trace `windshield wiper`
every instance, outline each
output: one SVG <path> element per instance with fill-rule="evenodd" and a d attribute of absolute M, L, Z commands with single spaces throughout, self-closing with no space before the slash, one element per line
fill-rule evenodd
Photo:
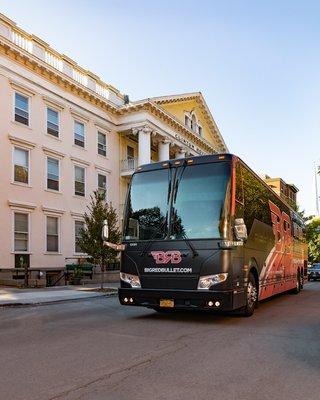
<path fill-rule="evenodd" d="M 178 235 L 181 235 L 181 237 L 185 242 L 191 250 L 193 255 L 193 258 L 199 255 L 195 248 L 194 247 L 191 241 L 188 237 L 186 233 L 184 232 L 183 227 L 181 231 Z M 172 226 L 174 230 L 176 223 L 177 225 L 177 216 L 175 212 L 173 218 L 172 222 Z"/>
<path fill-rule="evenodd" d="M 141 257 L 145 255 L 145 254 L 148 250 L 153 242 L 154 242 L 157 235 L 157 234 L 165 232 L 164 229 L 166 227 L 168 218 L 167 219 L 167 215 L 164 220 L 158 229 L 156 229 L 154 233 L 145 245 L 143 249 L 140 254 Z"/>

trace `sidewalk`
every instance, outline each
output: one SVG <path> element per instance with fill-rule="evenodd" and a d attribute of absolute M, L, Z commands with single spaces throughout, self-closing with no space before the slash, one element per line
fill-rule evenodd
<path fill-rule="evenodd" d="M 72 286 L 64 286 L 41 289 L 21 289 L 9 287 L 0 287 L 0 307 L 4 306 L 25 305 L 32 305 L 74 300 L 92 298 L 104 296 L 115 296 L 117 293 L 117 288 L 119 287 L 119 283 L 105 283 L 104 288 L 108 291 L 104 292 L 99 292 L 100 285 Z"/>

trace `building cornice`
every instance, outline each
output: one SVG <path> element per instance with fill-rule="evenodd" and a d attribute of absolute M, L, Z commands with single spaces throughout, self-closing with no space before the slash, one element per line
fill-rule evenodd
<path fill-rule="evenodd" d="M 25 50 L 6 38 L 1 36 L 0 39 L 0 52 L 15 62 L 32 71 L 65 90 L 90 103 L 106 112 L 119 117 L 139 111 L 145 111 L 149 112 L 183 135 L 186 139 L 195 143 L 203 152 L 212 153 L 227 149 L 219 132 L 215 137 L 219 140 L 218 149 L 204 139 L 196 135 L 176 118 L 150 99 L 121 106 L 116 105 L 87 87 L 84 86 L 37 57 Z"/>

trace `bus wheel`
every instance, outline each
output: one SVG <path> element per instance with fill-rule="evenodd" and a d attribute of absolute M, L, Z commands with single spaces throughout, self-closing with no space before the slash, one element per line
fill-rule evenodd
<path fill-rule="evenodd" d="M 300 290 L 303 290 L 304 284 L 304 279 L 303 274 L 300 274 Z"/>
<path fill-rule="evenodd" d="M 301 290 L 301 281 L 300 274 L 298 271 L 296 281 L 296 287 L 293 289 L 292 289 L 291 293 L 296 294 L 298 294 Z"/>
<path fill-rule="evenodd" d="M 257 302 L 258 298 L 258 293 L 256 281 L 253 274 L 250 271 L 246 293 L 246 305 L 241 311 L 241 315 L 245 316 L 249 316 L 253 315 Z"/>

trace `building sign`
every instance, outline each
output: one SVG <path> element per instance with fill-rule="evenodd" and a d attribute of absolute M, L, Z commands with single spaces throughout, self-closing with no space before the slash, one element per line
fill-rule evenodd
<path fill-rule="evenodd" d="M 199 155 L 203 155 L 206 154 L 205 152 L 200 149 L 200 148 L 196 146 L 191 142 L 186 139 L 182 136 L 176 133 L 175 135 L 175 139 L 179 140 L 181 142 L 198 153 Z"/>

